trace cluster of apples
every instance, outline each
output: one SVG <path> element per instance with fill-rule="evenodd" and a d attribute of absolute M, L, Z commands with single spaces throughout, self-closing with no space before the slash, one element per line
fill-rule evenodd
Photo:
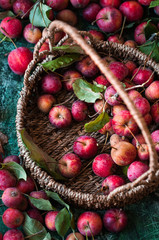
<path fill-rule="evenodd" d="M 79 61 L 72 67 L 64 70 L 61 76 L 57 73 L 45 73 L 41 82 L 41 88 L 46 93 L 38 98 L 38 106 L 41 111 L 49 113 L 49 121 L 54 127 L 59 128 L 71 127 L 72 117 L 76 121 L 80 122 L 84 120 L 88 117 L 88 112 L 90 108 L 94 109 L 97 115 L 106 110 L 110 116 L 110 120 L 98 133 L 110 135 L 109 143 L 111 151 L 106 149 L 106 153 L 98 154 L 98 145 L 100 145 L 94 137 L 85 135 L 77 138 L 73 145 L 73 153 L 66 153 L 59 161 L 59 169 L 62 175 L 69 178 L 77 176 L 80 172 L 82 164 L 81 159 L 86 161 L 93 158 L 92 169 L 95 174 L 100 177 L 105 178 L 102 183 L 101 187 L 104 194 L 108 194 L 113 190 L 121 185 L 125 184 L 125 178 L 121 176 L 116 175 L 115 166 L 123 167 L 127 166 L 127 180 L 132 181 L 136 179 L 148 170 L 149 153 L 147 145 L 133 117 L 114 88 L 109 82 L 101 73 L 90 57 L 85 57 Z M 151 69 L 144 66 L 138 67 L 135 62 L 128 60 L 123 62 L 117 61 L 111 57 L 104 57 L 104 58 L 113 74 L 121 81 L 130 98 L 133 102 L 144 118 L 148 126 L 159 123 L 159 116 L 158 112 L 159 102 L 159 82 Z M 103 99 L 97 99 L 93 105 L 80 100 L 73 102 L 71 112 L 66 106 L 59 104 L 52 106 L 56 101 L 52 94 L 56 94 L 60 92 L 62 88 L 62 82 L 64 87 L 68 92 L 73 90 L 73 84 L 78 78 L 86 79 L 90 82 L 93 82 L 105 87 L 106 89 L 103 95 Z M 159 152 L 158 142 L 159 140 L 159 130 L 155 130 L 151 134 L 157 152 Z"/>

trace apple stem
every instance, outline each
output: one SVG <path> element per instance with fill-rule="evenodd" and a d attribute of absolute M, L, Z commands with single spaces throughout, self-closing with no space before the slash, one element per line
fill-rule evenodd
<path fill-rule="evenodd" d="M 8 34 L 2 26 L 1 29 L 8 35 L 4 37 L 6 38 L 7 36 L 13 44 L 15 48 L 17 48 L 16 44 L 14 42 Z M 4 38 L 3 37 L 3 39 L 4 39 Z"/>
<path fill-rule="evenodd" d="M 29 11 L 33 8 L 35 4 L 29 8 L 26 13 L 23 14 L 21 18 L 22 19 L 26 16 Z M 33 25 L 32 24 L 32 26 L 33 26 Z"/>
<path fill-rule="evenodd" d="M 76 237 L 74 230 L 73 232 L 74 238 L 77 240 L 79 239 Z"/>
<path fill-rule="evenodd" d="M 35 178 L 32 178 L 31 174 L 30 176 L 33 181 L 34 182 L 36 191 L 38 191 L 39 190 L 37 184 L 34 179 Z"/>
<path fill-rule="evenodd" d="M 127 128 L 133 137 L 136 141 L 136 146 L 138 149 L 140 145 L 141 147 L 141 145 L 135 136 L 127 125 L 125 123 L 125 127 L 127 127 Z"/>
<path fill-rule="evenodd" d="M 112 146 L 110 147 L 116 150 L 118 150 L 118 149 Z"/>
<path fill-rule="evenodd" d="M 119 37 L 119 39 L 121 39 L 125 25 L 126 20 L 126 16 L 124 16 L 124 18 L 121 30 Z"/>
<path fill-rule="evenodd" d="M 106 132 L 106 136 L 103 148 L 102 147 L 101 154 L 104 150 L 105 146 L 106 146 L 109 134 L 110 133 Z"/>
<path fill-rule="evenodd" d="M 75 141 L 82 144 L 85 146 L 87 145 L 85 143 L 80 141 Z"/>
<path fill-rule="evenodd" d="M 97 21 L 103 19 L 107 19 L 105 18 L 99 18 L 95 20 L 90 24 L 93 25 L 97 22 Z"/>
<path fill-rule="evenodd" d="M 65 101 L 61 103 L 56 104 L 53 106 L 57 106 L 62 105 L 68 102 L 72 99 L 74 95 L 72 94 L 70 98 Z"/>
<path fill-rule="evenodd" d="M 150 76 L 147 81 L 142 84 L 130 87 L 125 89 L 125 91 L 133 90 L 134 89 L 144 87 L 149 81 L 154 74 L 154 70 Z"/>
<path fill-rule="evenodd" d="M 130 80 L 131 82 L 134 78 L 138 73 L 142 66 L 140 65 L 137 71 L 132 77 Z"/>
<path fill-rule="evenodd" d="M 26 236 L 25 239 L 28 239 L 39 234 L 43 232 L 45 230 L 42 230 L 34 234 Z"/>
<path fill-rule="evenodd" d="M 91 229 L 88 221 L 87 220 L 87 224 L 89 229 L 91 233 L 92 240 L 94 240 L 94 237 Z"/>

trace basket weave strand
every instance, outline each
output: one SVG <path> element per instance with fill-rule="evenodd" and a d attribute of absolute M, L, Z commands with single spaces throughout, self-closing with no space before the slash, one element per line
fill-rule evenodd
<path fill-rule="evenodd" d="M 76 29 L 60 21 L 53 21 L 49 27 L 46 36 L 39 41 L 34 50 L 34 58 L 26 71 L 24 78 L 24 87 L 21 94 L 21 97 L 18 102 L 17 109 L 17 116 L 16 121 L 18 141 L 21 153 L 24 157 L 26 167 L 30 168 L 31 172 L 43 187 L 57 191 L 62 196 L 68 200 L 84 207 L 99 208 L 103 208 L 113 206 L 120 206 L 139 200 L 150 192 L 154 191 L 158 185 L 158 157 L 146 124 L 143 118 L 132 102 L 129 98 L 122 85 L 114 76 L 104 62 L 92 47 L 86 43 Z M 114 87 L 121 97 L 132 114 L 142 133 L 149 148 L 150 160 L 149 170 L 144 174 L 132 183 L 128 183 L 114 190 L 107 196 L 89 193 L 81 193 L 83 192 L 73 190 L 65 185 L 57 182 L 44 171 L 43 171 L 30 159 L 29 155 L 20 138 L 18 130 L 22 129 L 25 125 L 24 121 L 24 117 L 27 106 L 26 102 L 30 96 L 36 81 L 35 80 L 43 70 L 39 65 L 35 70 L 30 77 L 31 72 L 39 60 L 39 50 L 44 41 L 48 38 L 53 35 L 56 28 L 65 31 L 85 52 L 93 60 L 100 70 Z M 100 49 L 113 52 L 121 51 L 120 52 L 121 57 L 132 56 L 139 61 L 147 60 L 147 56 L 131 48 L 116 44 L 110 44 L 107 42 L 101 42 L 93 41 L 92 44 L 98 51 Z M 146 64 L 154 69 L 158 74 L 158 64 L 149 59 Z"/>

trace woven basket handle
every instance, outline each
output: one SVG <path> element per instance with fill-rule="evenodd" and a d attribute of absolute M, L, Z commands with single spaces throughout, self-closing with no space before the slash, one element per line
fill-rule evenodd
<path fill-rule="evenodd" d="M 151 138 L 150 133 L 144 119 L 141 114 L 136 108 L 134 104 L 124 89 L 123 85 L 117 79 L 106 65 L 104 60 L 100 57 L 92 47 L 86 43 L 86 42 L 81 36 L 75 28 L 63 22 L 56 20 L 49 25 L 48 31 L 48 35 L 45 39 L 54 33 L 55 29 L 59 29 L 64 31 L 65 32 L 71 37 L 73 41 L 77 43 L 84 51 L 94 62 L 98 67 L 99 69 L 113 86 L 120 96 L 126 105 L 134 119 L 138 125 L 148 146 L 150 158 L 150 162 L 149 167 L 150 173 L 149 177 L 151 181 L 155 176 L 155 172 L 157 168 L 158 170 L 158 156 L 156 152 L 155 147 L 153 143 Z M 44 39 L 41 39 L 38 43 L 35 48 L 34 55 L 35 56 L 38 51 L 42 41 L 44 43 Z"/>

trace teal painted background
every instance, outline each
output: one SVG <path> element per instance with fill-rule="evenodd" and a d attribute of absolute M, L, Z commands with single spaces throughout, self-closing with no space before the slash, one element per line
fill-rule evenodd
<path fill-rule="evenodd" d="M 15 124 L 16 109 L 17 101 L 19 97 L 19 94 L 23 85 L 23 77 L 14 74 L 9 68 L 7 61 L 7 56 L 10 51 L 14 49 L 14 46 L 9 42 L 4 42 L 0 44 L 0 131 L 7 135 L 9 139 L 9 143 L 5 147 L 6 156 L 19 153 L 17 144 Z M 151 240 L 159 240 L 159 191 L 152 194 L 146 198 L 142 201 L 127 207 L 124 209 L 127 211 L 129 222 L 127 227 L 122 233 L 116 234 L 112 234 L 103 229 L 102 233 L 94 239 L 103 240 Z M 33 45 L 26 43 L 22 37 L 16 43 L 17 47 L 24 46 L 28 47 L 32 49 Z M 85 211 L 81 209 L 73 208 L 72 209 L 75 215 L 76 220 L 80 213 Z M 0 220 L 0 231 L 4 233 L 7 229 Z M 2 215 L 5 208 L 1 205 L 0 211 L 0 215 Z M 60 239 L 55 233 L 53 238 Z M 104 213 L 104 211 L 100 211 L 101 217 Z"/>

